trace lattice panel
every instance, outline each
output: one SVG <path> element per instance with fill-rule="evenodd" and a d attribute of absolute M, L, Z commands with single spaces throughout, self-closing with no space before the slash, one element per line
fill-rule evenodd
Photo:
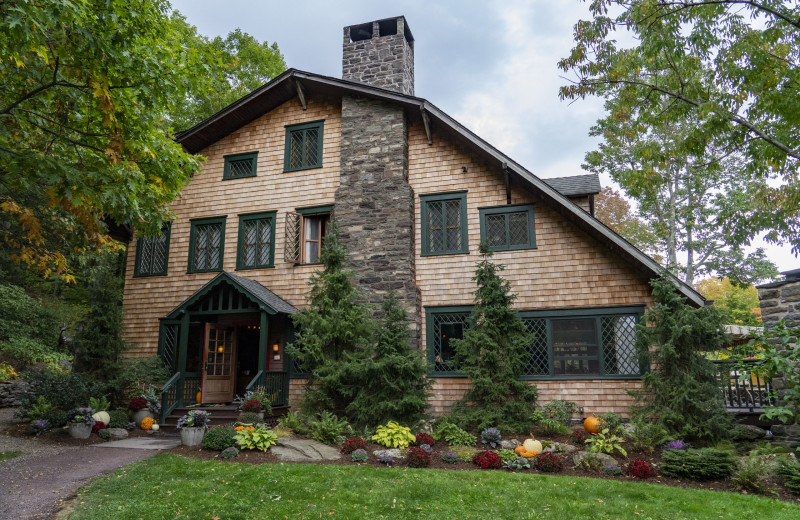
<path fill-rule="evenodd" d="M 251 157 L 247 158 L 239 159 L 229 161 L 229 174 L 230 178 L 246 177 L 252 175 L 255 158 Z"/>
<path fill-rule="evenodd" d="M 162 325 L 162 340 L 161 359 L 164 366 L 171 370 L 175 370 L 179 336 L 179 325 L 175 324 L 168 325 Z"/>
<path fill-rule="evenodd" d="M 529 354 L 523 374 L 531 376 L 549 375 L 550 371 L 550 366 L 547 331 L 547 322 L 543 319 L 529 318 L 523 320 L 528 333 L 533 335 L 534 339 L 532 343 L 528 348 L 528 354 Z"/>
<path fill-rule="evenodd" d="M 297 213 L 287 212 L 286 216 L 285 229 L 284 254 L 284 260 L 289 263 L 300 263 L 300 257 L 301 215 Z"/>
<path fill-rule="evenodd" d="M 463 334 L 468 328 L 469 311 L 459 313 L 441 313 L 433 314 L 432 318 L 433 326 L 433 338 L 434 372 L 448 372 L 456 370 L 454 359 L 455 352 L 450 339 L 463 339 Z"/>
<path fill-rule="evenodd" d="M 456 251 L 460 250 L 462 246 L 461 241 L 461 224 L 460 220 L 461 216 L 461 204 L 459 200 L 445 201 L 445 208 L 447 228 L 447 251 Z"/>
<path fill-rule="evenodd" d="M 620 316 L 610 316 L 601 318 L 602 345 L 604 362 L 604 373 L 610 375 L 640 375 L 640 369 L 635 349 L 636 333 L 636 315 L 622 315 Z"/>
<path fill-rule="evenodd" d="M 208 269 L 215 269 L 220 267 L 220 256 L 221 238 L 222 228 L 220 224 L 197 225 L 195 243 L 195 269 L 201 270 Z"/>
<path fill-rule="evenodd" d="M 444 235 L 442 231 L 444 226 L 442 208 L 443 202 L 429 202 L 427 207 L 428 221 L 428 231 L 429 235 L 428 246 L 429 251 L 434 252 L 444 251 Z"/>
<path fill-rule="evenodd" d="M 525 245 L 529 244 L 528 217 L 527 213 L 513 213 L 508 215 L 509 243 L 510 246 Z"/>
<path fill-rule="evenodd" d="M 491 246 L 502 246 L 506 245 L 507 241 L 505 219 L 505 215 L 489 215 L 486 217 L 487 229 L 487 237 Z"/>
<path fill-rule="evenodd" d="M 140 261 L 139 270 L 140 274 L 152 274 L 152 267 L 154 251 L 154 244 L 152 238 L 145 237 L 140 242 Z"/>

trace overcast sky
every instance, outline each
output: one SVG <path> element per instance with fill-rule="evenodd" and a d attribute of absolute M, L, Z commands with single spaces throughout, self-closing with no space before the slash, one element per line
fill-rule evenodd
<path fill-rule="evenodd" d="M 565 83 L 556 62 L 571 50 L 573 24 L 589 16 L 587 5 L 577 0 L 446 1 L 308 0 L 304 1 L 208 0 L 172 0 L 171 4 L 206 36 L 224 36 L 238 27 L 262 41 L 277 42 L 288 67 L 341 78 L 342 28 L 346 26 L 399 15 L 405 16 L 415 40 L 415 95 L 427 99 L 542 178 L 582 174 L 581 164 L 585 154 L 596 146 L 596 140 L 588 136 L 589 127 L 603 115 L 601 102 L 595 98 L 573 102 L 558 100 L 558 87 Z M 790 249 L 761 244 L 767 249 L 768 255 L 781 271 L 800 267 L 800 260 L 791 255 Z M 613 185 L 609 178 L 601 178 L 602 186 Z"/>

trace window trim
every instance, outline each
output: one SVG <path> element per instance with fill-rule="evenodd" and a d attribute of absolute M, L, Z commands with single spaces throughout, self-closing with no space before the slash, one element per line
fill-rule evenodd
<path fill-rule="evenodd" d="M 534 204 L 517 204 L 513 205 L 494 206 L 479 208 L 480 222 L 480 233 L 481 241 L 488 240 L 487 231 L 488 233 L 487 216 L 500 214 L 506 216 L 505 220 L 507 237 L 509 244 L 502 246 L 489 246 L 489 251 L 508 251 L 532 249 L 536 249 Z M 510 236 L 508 215 L 512 213 L 520 213 L 524 211 L 527 215 L 528 235 L 528 240 L 527 244 L 515 245 L 510 245 Z"/>
<path fill-rule="evenodd" d="M 226 216 L 216 217 L 193 219 L 189 222 L 191 223 L 189 249 L 187 268 L 187 274 L 211 272 L 219 272 L 223 271 L 224 261 L 225 231 L 226 225 Z M 194 266 L 197 227 L 205 225 L 216 224 L 221 224 L 220 249 L 219 255 L 220 259 L 219 268 L 203 269 L 198 269 Z"/>
<path fill-rule="evenodd" d="M 142 236 L 137 238 L 134 272 L 134 277 L 168 276 L 168 268 L 171 231 L 172 222 L 167 222 L 162 228 L 160 235 L 164 235 L 166 240 L 164 263 L 164 270 L 159 272 L 141 273 L 141 263 L 142 241 L 145 240 L 158 238 L 158 236 L 150 237 Z"/>
<path fill-rule="evenodd" d="M 248 152 L 229 155 L 224 156 L 224 165 L 223 180 L 233 180 L 253 177 L 257 176 L 257 159 L 258 151 Z M 250 173 L 245 175 L 231 176 L 231 161 L 246 159 L 251 158 L 253 159 Z"/>
<path fill-rule="evenodd" d="M 467 206 L 467 190 L 462 191 L 439 193 L 420 195 L 420 210 L 421 256 L 435 256 L 465 254 L 469 254 L 468 233 Z M 429 248 L 429 235 L 427 226 L 428 218 L 428 204 L 432 202 L 447 202 L 445 201 L 460 200 L 461 246 L 459 250 L 435 252 L 431 252 Z"/>
<path fill-rule="evenodd" d="M 285 126 L 284 170 L 284 172 L 290 172 L 321 168 L 323 165 L 323 154 L 324 120 L 318 120 L 304 123 L 289 125 Z M 319 137 L 317 145 L 318 163 L 311 165 L 307 165 L 297 168 L 291 168 L 291 136 L 292 132 L 302 130 L 304 131 L 313 128 L 318 128 Z M 307 140 L 304 135 L 303 143 L 305 147 L 307 144 Z"/>
<path fill-rule="evenodd" d="M 277 211 L 263 212 L 239 215 L 239 222 L 237 242 L 237 247 L 236 270 L 247 270 L 267 268 L 274 268 L 275 247 L 276 237 L 276 219 Z M 257 221 L 259 220 L 269 220 L 271 227 L 271 239 L 269 259 L 267 264 L 261 264 L 257 263 L 251 267 L 244 264 L 244 247 L 246 223 L 250 221 Z"/>
<path fill-rule="evenodd" d="M 301 215 L 300 231 L 299 236 L 299 251 L 300 261 L 297 265 L 321 265 L 321 261 L 311 263 L 305 261 L 305 225 L 307 217 L 317 216 L 327 214 L 329 217 L 328 222 L 330 223 L 333 218 L 334 204 L 315 206 L 295 209 L 295 212 Z M 323 235 L 320 240 L 320 255 L 321 257 L 322 245 Z"/>

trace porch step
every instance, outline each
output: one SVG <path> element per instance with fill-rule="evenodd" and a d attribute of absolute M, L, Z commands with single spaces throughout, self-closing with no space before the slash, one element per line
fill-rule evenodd
<path fill-rule="evenodd" d="M 178 419 L 192 410 L 198 410 L 202 409 L 211 413 L 209 424 L 211 426 L 228 424 L 237 421 L 240 414 L 238 410 L 238 405 L 232 404 L 227 405 L 208 407 L 187 407 L 177 408 L 167 417 L 165 422 L 160 425 L 161 430 L 167 433 L 177 432 L 177 423 Z M 287 413 L 291 407 L 284 406 L 282 407 L 273 407 L 271 416 L 265 417 L 265 421 L 268 425 L 273 426 L 277 424 L 278 419 Z"/>

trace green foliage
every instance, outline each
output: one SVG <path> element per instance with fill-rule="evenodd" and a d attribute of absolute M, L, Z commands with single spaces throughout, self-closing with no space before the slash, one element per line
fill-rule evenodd
<path fill-rule="evenodd" d="M 663 452 L 661 471 L 663 475 L 675 478 L 685 478 L 698 481 L 719 480 L 726 478 L 732 474 L 736 463 L 735 455 L 729 451 L 712 448 L 703 449 L 671 450 Z"/>
<path fill-rule="evenodd" d="M 323 271 L 315 271 L 309 281 L 310 290 L 305 294 L 309 304 L 306 309 L 291 316 L 298 331 L 295 343 L 287 346 L 287 351 L 308 375 L 302 408 L 309 413 L 318 413 L 327 409 L 339 415 L 343 415 L 360 390 L 361 380 L 354 377 L 353 367 L 365 361 L 375 330 L 375 324 L 360 294 L 351 283 L 352 273 L 344 269 L 346 250 L 340 239 L 337 225 L 334 220 L 329 226 L 320 257 L 323 267 Z"/>
<path fill-rule="evenodd" d="M 239 415 L 238 422 L 243 424 L 258 425 L 263 424 L 263 420 L 258 413 L 250 412 L 246 412 Z"/>
<path fill-rule="evenodd" d="M 795 495 L 800 495 L 800 464 L 797 460 L 793 460 L 786 458 L 781 458 L 778 462 L 777 472 L 784 480 L 784 484 L 789 492 Z"/>
<path fill-rule="evenodd" d="M 505 449 L 498 450 L 498 454 L 500 457 L 503 464 L 507 464 L 512 461 L 516 460 L 518 458 L 516 454 L 513 450 Z"/>
<path fill-rule="evenodd" d="M 762 419 L 770 420 L 779 420 L 784 423 L 796 422 L 800 416 L 800 341 L 796 341 L 800 334 L 800 324 L 793 327 L 788 325 L 784 319 L 774 326 L 761 331 L 755 331 L 755 336 L 748 344 L 743 353 L 749 359 L 754 354 L 758 357 L 754 360 L 748 359 L 742 363 L 741 370 L 748 377 L 751 372 L 759 373 L 768 379 L 780 374 L 785 383 L 785 388 L 781 388 L 780 398 L 783 404 L 776 406 L 766 406 Z"/>
<path fill-rule="evenodd" d="M 727 277 L 721 278 L 710 278 L 700 281 L 697 288 L 700 293 L 706 298 L 714 301 L 714 306 L 719 307 L 723 314 L 726 324 L 735 324 L 749 326 L 762 326 L 761 312 L 757 289 L 753 286 L 734 283 Z"/>
<path fill-rule="evenodd" d="M 55 408 L 63 410 L 87 406 L 91 397 L 105 395 L 106 387 L 101 383 L 89 381 L 85 376 L 77 373 L 72 373 L 64 375 L 56 374 L 46 370 L 38 370 L 25 373 L 25 378 L 29 384 L 28 388 L 19 396 L 21 404 L 20 410 L 24 415 L 30 412 L 41 397 Z"/>
<path fill-rule="evenodd" d="M 43 414 L 41 418 L 49 422 L 52 428 L 60 428 L 66 425 L 68 421 L 67 412 L 61 409 L 56 408 L 52 408 Z"/>
<path fill-rule="evenodd" d="M 763 494 L 770 494 L 777 495 L 777 491 L 769 479 L 772 470 L 768 461 L 764 457 L 750 456 L 739 459 L 737 463 L 736 468 L 731 476 L 731 481 L 738 489 L 742 491 Z"/>
<path fill-rule="evenodd" d="M 526 432 L 530 426 L 529 416 L 536 405 L 538 394 L 536 388 L 520 380 L 524 369 L 527 350 L 534 338 L 526 332 L 524 324 L 512 306 L 516 296 L 511 293 L 509 283 L 499 275 L 505 267 L 490 261 L 492 254 L 488 249 L 488 242 L 481 243 L 482 260 L 477 264 L 473 279 L 476 283 L 475 302 L 470 320 L 471 326 L 465 331 L 463 340 L 453 340 L 459 370 L 469 377 L 471 385 L 464 397 L 452 406 L 452 419 L 463 427 L 480 430 L 493 427 L 512 433 Z"/>
<path fill-rule="evenodd" d="M 517 471 L 530 469 L 531 465 L 529 459 L 522 457 L 514 457 L 516 458 L 506 463 L 507 468 L 513 471 Z"/>
<path fill-rule="evenodd" d="M 41 419 L 47 414 L 47 412 L 53 408 L 53 404 L 52 406 L 43 395 L 39 395 L 36 401 L 32 407 L 27 413 L 27 417 L 32 420 Z"/>
<path fill-rule="evenodd" d="M 309 426 L 310 434 L 313 439 L 325 444 L 334 445 L 339 443 L 339 437 L 352 431 L 348 421 L 344 418 L 340 418 L 329 412 L 323 411 L 309 421 Z"/>
<path fill-rule="evenodd" d="M 542 406 L 542 412 L 547 419 L 551 419 L 559 421 L 565 424 L 569 424 L 572 418 L 578 411 L 578 406 L 575 402 L 562 400 L 552 400 Z"/>
<path fill-rule="evenodd" d="M 640 366 L 653 367 L 642 379 L 642 391 L 630 392 L 636 399 L 633 415 L 645 421 L 661 424 L 674 437 L 710 443 L 730 437 L 732 430 L 732 420 L 725 408 L 716 368 L 701 352 L 718 350 L 727 341 L 719 312 L 712 307 L 692 308 L 677 293 L 673 284 L 668 278 L 663 277 L 652 281 L 655 305 L 648 310 L 641 324 L 637 326 L 637 348 Z"/>
<path fill-rule="evenodd" d="M 108 429 L 103 428 L 105 429 L 99 429 L 97 433 L 100 438 L 104 440 L 107 440 L 111 438 L 111 435 Z"/>
<path fill-rule="evenodd" d="M 167 381 L 171 375 L 157 356 L 152 356 L 145 358 L 127 358 L 120 361 L 110 380 L 110 386 L 113 390 L 113 402 L 118 405 L 126 404 L 130 399 L 139 395 L 152 386 L 159 386 Z"/>
<path fill-rule="evenodd" d="M 445 419 L 442 419 L 433 434 L 434 439 L 438 440 L 443 440 L 452 446 L 474 446 L 477 442 L 476 436 L 472 435 L 461 428 Z"/>
<path fill-rule="evenodd" d="M 411 348 L 409 322 L 407 313 L 398 300 L 396 293 L 392 291 L 386 297 L 382 305 L 383 316 L 379 323 L 377 341 L 372 351 L 361 362 L 348 365 L 349 379 L 361 382 L 360 389 L 347 408 L 347 414 L 356 426 L 373 426 L 393 420 L 408 424 L 415 424 L 425 417 L 425 412 L 429 405 L 427 399 L 431 381 L 426 378 L 427 367 L 420 352 Z"/>
<path fill-rule="evenodd" d="M 595 217 L 639 249 L 645 252 L 660 262 L 659 252 L 660 248 L 653 224 L 639 217 L 627 200 L 616 190 L 610 186 L 604 186 L 599 194 L 595 195 Z"/>
<path fill-rule="evenodd" d="M 750 456 L 768 455 L 777 454 L 785 454 L 790 453 L 794 451 L 793 449 L 785 446 L 772 445 L 771 443 L 765 442 L 760 442 L 756 448 L 752 449 L 749 453 Z"/>
<path fill-rule="evenodd" d="M 530 416 L 530 419 L 536 430 L 541 433 L 550 435 L 561 434 L 561 435 L 570 433 L 571 429 L 562 420 L 549 417 L 539 408 L 533 410 Z"/>
<path fill-rule="evenodd" d="M 99 398 L 95 397 L 90 397 L 89 402 L 89 407 L 93 409 L 95 412 L 108 411 L 110 407 L 110 403 L 105 396 L 100 396 Z"/>
<path fill-rule="evenodd" d="M 278 442 L 278 436 L 272 431 L 262 426 L 258 426 L 252 430 L 244 429 L 235 433 L 234 438 L 240 449 L 258 450 L 266 452 L 267 450 Z"/>
<path fill-rule="evenodd" d="M 109 418 L 110 416 L 108 427 L 111 428 L 126 428 L 129 422 L 128 413 L 124 410 L 113 410 L 109 412 Z"/>
<path fill-rule="evenodd" d="M 13 285 L 0 285 L 0 359 L 6 359 L 19 368 L 41 363 L 54 370 L 63 371 L 62 363 L 71 359 L 65 351 L 59 349 L 59 338 L 61 327 L 56 314 L 46 305 L 38 299 L 28 296 L 23 288 Z"/>
<path fill-rule="evenodd" d="M 585 441 L 588 446 L 587 451 L 593 453 L 603 453 L 612 454 L 616 451 L 626 457 L 627 457 L 627 453 L 621 444 L 625 442 L 624 438 L 610 431 L 609 428 L 603 428 L 599 433 L 591 437 Z"/>
<path fill-rule="evenodd" d="M 390 448 L 406 448 L 412 443 L 416 442 L 416 437 L 411 432 L 410 428 L 402 426 L 394 421 L 389 421 L 385 426 L 381 425 L 377 427 L 376 432 L 371 439 L 377 444 Z"/>
<path fill-rule="evenodd" d="M 205 434 L 203 438 L 203 448 L 215 451 L 222 451 L 229 447 L 235 446 L 236 441 L 235 437 L 237 433 L 231 425 L 218 425 L 210 428 Z"/>
<path fill-rule="evenodd" d="M 18 375 L 16 371 L 13 366 L 8 363 L 4 362 L 0 362 L 0 382 L 5 382 L 13 379 L 17 377 Z"/>
<path fill-rule="evenodd" d="M 296 433 L 301 434 L 309 433 L 308 426 L 304 416 L 298 411 L 294 412 L 289 412 L 279 420 L 280 425 Z"/>
<path fill-rule="evenodd" d="M 640 418 L 635 418 L 632 422 L 633 428 L 625 430 L 624 434 L 628 443 L 633 451 L 652 453 L 655 448 L 663 444 L 670 437 L 667 431 L 661 424 L 645 422 Z"/>
<path fill-rule="evenodd" d="M 471 462 L 474 457 L 479 451 L 479 450 L 472 448 L 468 446 L 461 446 L 455 445 L 454 452 L 460 462 Z"/>
<path fill-rule="evenodd" d="M 229 459 L 234 458 L 239 455 L 239 450 L 235 447 L 231 446 L 223 450 L 221 454 L 224 459 Z"/>
<path fill-rule="evenodd" d="M 356 462 L 366 462 L 368 459 L 368 455 L 366 451 L 362 449 L 357 449 L 351 453 L 351 461 Z"/>
<path fill-rule="evenodd" d="M 715 233 L 739 244 L 746 243 L 758 229 L 769 229 L 768 241 L 789 240 L 797 249 L 800 193 L 796 175 L 800 153 L 800 138 L 796 131 L 800 100 L 786 85 L 794 83 L 797 72 L 795 57 L 798 51 L 797 24 L 800 7 L 791 1 L 741 2 L 735 0 L 682 2 L 678 3 L 648 0 L 598 0 L 590 4 L 592 19 L 578 22 L 575 28 L 575 45 L 569 56 L 558 62 L 562 71 L 575 73 L 569 84 L 560 88 L 560 97 L 575 99 L 595 94 L 606 99 L 609 116 L 603 122 L 613 126 L 616 118 L 621 130 L 598 128 L 596 132 L 631 141 L 631 157 L 644 159 L 636 172 L 641 181 L 660 186 L 670 171 L 685 171 L 692 183 L 674 190 L 701 204 L 725 204 L 726 190 L 706 191 L 710 183 L 697 180 L 696 174 L 714 174 L 726 157 L 740 164 L 718 178 L 724 183 L 728 174 L 740 178 L 739 171 L 757 186 L 754 191 L 739 190 L 729 198 L 729 211 L 718 215 L 723 228 Z M 702 224 L 715 222 L 690 212 L 684 222 L 699 224 L 700 237 L 691 236 L 688 240 L 706 240 Z M 757 183 L 769 178 L 781 178 L 783 182 Z M 669 133 L 669 125 L 678 122 L 678 131 Z"/>
<path fill-rule="evenodd" d="M 624 430 L 622 422 L 622 417 L 614 412 L 606 412 L 608 413 L 600 414 L 597 416 L 601 421 L 601 427 L 609 429 L 610 432 L 616 435 L 622 435 Z"/>
<path fill-rule="evenodd" d="M 269 394 L 264 386 L 257 386 L 252 392 L 249 398 L 258 401 L 262 406 L 266 417 L 270 417 L 272 414 L 271 398 Z"/>

